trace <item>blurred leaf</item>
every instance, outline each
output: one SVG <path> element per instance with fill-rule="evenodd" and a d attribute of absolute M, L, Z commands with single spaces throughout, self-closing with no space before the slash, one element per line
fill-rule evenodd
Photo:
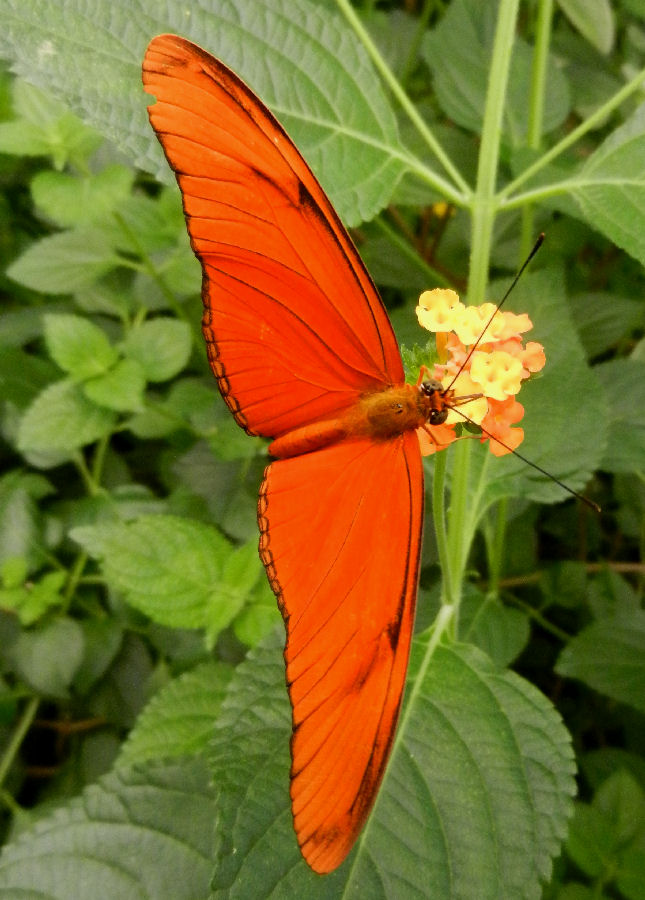
<path fill-rule="evenodd" d="M 67 577 L 65 572 L 57 571 L 47 573 L 34 583 L 18 586 L 0 588 L 0 608 L 15 612 L 23 626 L 29 626 L 40 620 L 50 608 L 64 605 L 64 599 L 61 592 Z"/>
<path fill-rule="evenodd" d="M 212 828 L 215 811 L 208 775 L 200 761 L 194 759 L 137 770 L 118 770 L 84 791 L 82 796 L 61 807 L 6 848 L 0 863 L 0 897 L 73 897 L 84 900 L 97 892 L 103 900 L 122 900 L 126 898 L 154 898 L 158 900 L 193 900 L 207 896 L 211 874 Z"/>
<path fill-rule="evenodd" d="M 425 35 L 421 54 L 433 73 L 437 100 L 448 117 L 464 128 L 481 133 L 497 12 L 496 4 L 481 3 L 477 0 L 458 0 L 450 5 L 437 27 Z M 529 109 L 526 99 L 529 94 L 533 49 L 520 38 L 515 39 L 502 127 L 506 137 L 516 144 L 523 143 L 527 129 Z M 567 81 L 552 60 L 547 69 L 547 85 L 544 92 L 543 132 L 551 131 L 564 121 L 568 113 L 570 104 Z"/>
<path fill-rule="evenodd" d="M 99 405 L 119 412 L 136 411 L 143 408 L 146 383 L 142 368 L 134 359 L 122 359 L 110 371 L 86 381 L 83 386 L 83 392 L 90 400 Z"/>
<path fill-rule="evenodd" d="M 190 328 L 187 323 L 175 319 L 158 317 L 144 322 L 129 332 L 124 345 L 124 351 L 128 358 L 137 362 L 143 371 L 147 380 L 151 382 L 160 382 L 168 380 L 177 375 L 187 364 L 192 347 L 192 338 Z"/>
<path fill-rule="evenodd" d="M 18 120 L 0 123 L 0 152 L 31 156 L 51 156 L 54 167 L 61 170 L 67 162 L 82 164 L 96 148 L 100 142 L 100 137 L 77 118 L 63 104 L 52 98 L 50 94 L 39 89 L 26 81 L 16 80 L 13 85 L 13 104 Z M 46 80 L 42 86 L 48 87 Z"/>
<path fill-rule="evenodd" d="M 645 473 L 645 363 L 627 359 L 615 359 L 599 365 L 596 370 L 606 391 L 609 407 L 608 427 L 611 439 L 607 447 L 601 466 L 605 471 L 630 473 L 636 472 Z"/>
<path fill-rule="evenodd" d="M 17 557 L 25 558 L 30 570 L 34 567 L 42 564 L 43 552 L 39 535 L 39 525 L 40 517 L 36 501 L 46 497 L 52 490 L 51 486 L 43 477 L 33 473 L 24 473 L 18 470 L 13 470 L 0 477 L 0 562 Z"/>
<path fill-rule="evenodd" d="M 603 54 L 608 54 L 613 47 L 615 34 L 614 14 L 608 0 L 558 0 L 558 4 L 572 24 L 585 38 Z"/>
<path fill-rule="evenodd" d="M 118 761 L 120 767 L 136 763 L 146 762 L 180 756 L 204 755 L 211 740 L 213 730 L 227 686 L 234 672 L 233 668 L 221 663 L 209 661 L 173 680 L 154 696 L 139 718 L 135 727 L 123 745 Z"/>
<path fill-rule="evenodd" d="M 25 454 L 39 453 L 58 454 L 62 460 L 70 457 L 73 451 L 100 438 L 110 431 L 114 423 L 113 413 L 93 403 L 85 397 L 80 386 L 68 380 L 61 380 L 49 386 L 39 394 L 25 412 L 20 424 L 18 436 L 18 448 Z"/>
<path fill-rule="evenodd" d="M 117 358 L 117 353 L 111 345 L 104 331 L 87 319 L 77 315 L 47 314 L 44 318 L 45 339 L 50 356 L 63 370 L 80 380 L 103 373 L 113 365 Z"/>
<path fill-rule="evenodd" d="M 628 704 L 645 713 L 645 611 L 636 610 L 631 615 L 598 620 L 582 630 L 571 640 L 561 653 L 556 666 L 558 674 L 582 681 L 590 687 L 620 702 Z"/>
<path fill-rule="evenodd" d="M 598 356 L 611 348 L 632 331 L 643 325 L 645 318 L 645 310 L 642 303 L 637 298 L 622 297 L 614 293 L 595 292 L 574 295 L 570 299 L 573 316 L 588 357 L 592 358 Z"/>
<path fill-rule="evenodd" d="M 415 685 L 404 708 L 387 773 L 371 817 L 347 862 L 321 882 L 299 857 L 292 829 L 288 793 L 288 740 L 291 722 L 284 684 L 281 635 L 275 635 L 252 652 L 236 672 L 216 726 L 212 755 L 214 782 L 218 786 L 220 816 L 217 827 L 216 897 L 230 896 L 243 883 L 248 896 L 262 896 L 267 876 L 267 860 L 271 859 L 271 884 L 275 895 L 362 898 L 424 896 L 473 898 L 539 896 L 538 882 L 549 877 L 551 861 L 565 832 L 574 789 L 571 746 L 557 714 L 543 696 L 515 675 L 497 669 L 479 652 L 469 647 L 437 647 L 432 655 L 425 639 L 414 643 L 411 680 Z"/>
<path fill-rule="evenodd" d="M 26 287 L 49 294 L 66 294 L 81 290 L 94 282 L 120 262 L 103 231 L 97 228 L 88 226 L 45 237 L 31 244 L 25 252 L 6 269 L 8 276 Z"/>
<path fill-rule="evenodd" d="M 116 208 L 120 207 L 129 197 L 134 179 L 134 172 L 120 165 L 111 165 L 96 174 L 81 177 L 65 173 L 44 171 L 37 174 L 32 181 L 31 186 L 32 195 L 35 203 L 50 219 L 62 228 L 101 222 Z"/>
<path fill-rule="evenodd" d="M 228 541 L 213 528 L 198 522 L 171 516 L 143 516 L 131 523 L 116 522 L 75 528 L 69 534 L 91 555 L 102 561 L 105 577 L 112 586 L 124 592 L 129 603 L 160 624 L 186 628 L 207 628 L 211 635 L 215 635 L 229 624 L 245 602 L 248 586 L 231 583 L 226 573 L 230 560 L 245 552 L 244 548 L 234 551 Z M 252 579 L 257 580 L 259 573 L 259 561 Z"/>
<path fill-rule="evenodd" d="M 83 657 L 83 635 L 80 626 L 71 618 L 58 618 L 21 632 L 16 641 L 6 650 L 6 658 L 18 675 L 23 679 L 36 691 L 47 697 L 65 698 L 75 673 Z"/>

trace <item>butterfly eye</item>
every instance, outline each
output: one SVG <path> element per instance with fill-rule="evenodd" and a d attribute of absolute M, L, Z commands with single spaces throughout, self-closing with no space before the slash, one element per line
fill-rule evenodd
<path fill-rule="evenodd" d="M 438 380 L 434 379 L 429 379 L 422 382 L 420 386 L 421 391 L 428 396 L 432 396 L 436 392 L 443 393 L 443 385 Z"/>
<path fill-rule="evenodd" d="M 439 425 L 444 424 L 447 418 L 449 410 L 446 408 L 439 410 L 431 410 L 428 419 L 428 423 L 431 425 Z"/>

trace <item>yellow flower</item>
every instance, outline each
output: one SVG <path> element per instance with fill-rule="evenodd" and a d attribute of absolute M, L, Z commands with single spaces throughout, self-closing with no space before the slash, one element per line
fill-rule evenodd
<path fill-rule="evenodd" d="M 476 399 L 457 403 L 448 413 L 445 425 L 463 424 L 466 418 L 479 425 L 488 412 L 488 403 L 485 396 L 480 396 Z M 452 388 L 456 401 L 460 398 L 476 394 L 483 394 L 482 386 L 474 381 L 468 372 L 464 370 L 457 377 L 453 384 L 453 376 L 445 376 L 441 382 L 446 388 L 452 383 Z"/>
<path fill-rule="evenodd" d="M 523 407 L 514 399 L 525 379 L 545 365 L 544 350 L 539 343 L 529 342 L 524 346 L 522 334 L 533 327 L 529 315 L 498 311 L 490 302 L 477 307 L 464 307 L 454 290 L 436 289 L 422 293 L 417 308 L 417 316 L 421 326 L 435 333 L 439 361 L 428 375 L 440 381 L 446 390 L 445 399 L 449 410 L 445 425 L 419 428 L 419 439 L 423 454 L 443 449 L 456 439 L 455 426 L 469 421 L 482 426 L 482 441 L 489 440 L 490 451 L 495 455 L 503 455 L 516 447 L 523 440 L 523 429 L 514 427 L 523 414 Z M 475 399 L 459 401 L 472 395 L 481 395 Z"/>
<path fill-rule="evenodd" d="M 453 290 L 437 288 L 433 290 L 422 292 L 416 311 L 420 326 L 434 332 L 445 332 L 453 330 L 452 324 L 457 311 L 464 308 L 457 294 Z"/>
<path fill-rule="evenodd" d="M 523 371 L 522 363 L 518 358 L 503 350 L 494 350 L 489 353 L 477 350 L 473 354 L 470 360 L 470 373 L 475 384 L 479 385 L 479 390 L 487 396 L 497 400 L 504 400 L 509 396 L 517 394 L 520 389 Z"/>

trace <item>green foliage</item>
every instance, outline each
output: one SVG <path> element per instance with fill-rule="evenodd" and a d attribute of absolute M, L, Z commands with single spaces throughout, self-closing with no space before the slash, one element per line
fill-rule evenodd
<path fill-rule="evenodd" d="M 3 854 L 0 858 L 0 898 L 24 897 L 335 897 L 538 898 L 644 898 L 645 838 L 643 547 L 645 540 L 644 287 L 645 19 L 637 0 L 562 0 L 550 20 L 547 4 L 488 3 L 456 0 L 416 17 L 396 4 L 315 4 L 307 0 L 265 0 L 212 0 L 207 4 L 164 3 L 87 0 L 4 0 L 0 50 L 15 75 L 0 75 L 0 245 L 4 302 L 0 320 L 0 704 Z M 427 467 L 439 485 L 446 464 L 452 502 L 445 532 L 426 524 L 418 620 L 404 708 L 378 803 L 347 863 L 325 879 L 312 874 L 300 857 L 293 833 L 288 792 L 290 715 L 284 684 L 280 617 L 257 555 L 256 496 L 266 457 L 264 441 L 243 434 L 218 396 L 200 337 L 200 270 L 189 248 L 179 200 L 169 173 L 147 122 L 140 63 L 150 37 L 167 30 L 192 38 L 237 71 L 276 113 L 314 169 L 346 224 L 362 226 L 356 240 L 390 306 L 410 379 L 430 360 L 413 314 L 419 291 L 448 283 L 477 302 L 501 297 L 540 229 L 548 239 L 507 303 L 529 314 L 548 358 L 545 373 L 522 388 L 524 456 L 603 505 L 602 518 L 565 497 L 562 488 L 517 458 L 494 459 L 473 441 L 464 440 Z"/>

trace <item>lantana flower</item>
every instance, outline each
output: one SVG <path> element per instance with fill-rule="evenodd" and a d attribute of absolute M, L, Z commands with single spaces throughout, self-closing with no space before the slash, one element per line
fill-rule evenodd
<path fill-rule="evenodd" d="M 428 377 L 436 379 L 446 388 L 450 387 L 457 402 L 450 410 L 445 424 L 438 426 L 426 426 L 418 431 L 422 454 L 427 455 L 446 446 L 458 438 L 454 426 L 466 423 L 479 425 L 482 430 L 481 442 L 490 440 L 489 449 L 494 455 L 501 456 L 514 450 L 523 441 L 523 429 L 515 426 L 523 418 L 524 408 L 516 399 L 523 381 L 542 369 L 545 363 L 544 349 L 539 343 L 530 341 L 524 345 L 522 335 L 533 327 L 527 314 L 498 311 L 491 302 L 475 307 L 464 307 L 455 291 L 447 289 L 436 289 L 422 293 L 416 311 L 420 326 L 435 333 L 438 359 L 433 368 L 427 370 Z M 475 399 L 458 401 L 475 395 Z M 475 342 L 478 346 L 470 353 Z"/>

